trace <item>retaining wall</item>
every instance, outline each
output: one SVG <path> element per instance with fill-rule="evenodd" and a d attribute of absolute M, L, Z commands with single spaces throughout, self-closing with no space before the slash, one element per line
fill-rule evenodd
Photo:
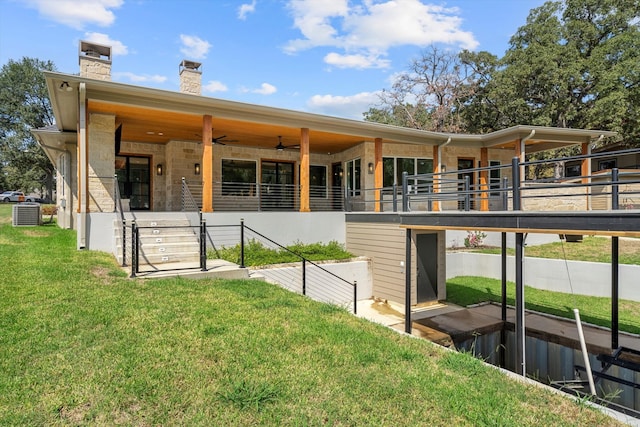
<path fill-rule="evenodd" d="M 611 265 L 606 263 L 600 263 L 576 261 L 566 261 L 562 260 L 525 257 L 523 271 L 525 285 L 538 289 L 592 296 L 605 297 L 611 297 Z M 501 280 L 501 256 L 497 255 L 460 252 L 447 252 L 446 274 L 447 279 L 459 276 L 478 276 Z M 619 295 L 621 299 L 640 301 L 640 266 L 619 264 Z M 515 282 L 515 260 L 514 256 L 507 256 L 507 280 Z"/>

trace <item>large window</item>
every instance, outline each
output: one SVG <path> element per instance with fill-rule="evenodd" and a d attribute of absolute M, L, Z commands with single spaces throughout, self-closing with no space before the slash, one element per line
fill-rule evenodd
<path fill-rule="evenodd" d="M 309 173 L 310 189 L 310 197 L 322 198 L 326 198 L 327 194 L 327 166 L 311 165 Z"/>
<path fill-rule="evenodd" d="M 489 174 L 489 183 L 491 189 L 500 189 L 501 185 L 501 170 L 499 167 L 501 163 L 498 161 L 493 160 L 489 162 L 490 169 Z M 501 194 L 498 192 L 491 192 L 491 196 L 497 196 Z"/>
<path fill-rule="evenodd" d="M 350 196 L 356 196 L 360 195 L 361 185 L 361 159 L 355 159 L 350 161 L 346 162 L 347 178 L 347 190 L 350 190 Z"/>
<path fill-rule="evenodd" d="M 255 194 L 256 175 L 256 162 L 252 160 L 248 160 L 222 159 L 222 195 L 237 195 L 246 196 Z"/>
<path fill-rule="evenodd" d="M 390 187 L 396 184 L 401 187 L 402 183 L 402 175 L 404 171 L 411 175 L 433 173 L 433 160 L 424 158 L 401 158 L 385 157 L 383 160 L 383 187 Z"/>

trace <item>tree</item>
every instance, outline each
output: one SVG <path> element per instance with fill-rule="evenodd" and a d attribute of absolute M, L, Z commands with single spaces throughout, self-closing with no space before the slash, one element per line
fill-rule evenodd
<path fill-rule="evenodd" d="M 465 130 L 465 125 L 460 114 L 463 100 L 471 95 L 475 87 L 469 76 L 469 71 L 457 54 L 432 46 L 421 53 L 420 57 L 412 61 L 408 72 L 400 74 L 390 90 L 384 90 L 380 96 L 381 104 L 365 113 L 365 120 L 435 131 L 450 132 L 459 132 Z"/>
<path fill-rule="evenodd" d="M 597 128 L 618 131 L 626 143 L 637 144 L 640 133 L 640 35 L 640 0 L 566 0 L 562 2 L 550 1 L 531 11 L 525 24 L 519 28 L 510 41 L 510 47 L 503 58 L 485 70 L 491 79 L 469 101 L 463 114 L 466 121 L 484 130 L 518 124 L 581 128 Z M 482 54 L 462 53 L 463 59 L 473 69 L 481 69 L 488 62 Z"/>
<path fill-rule="evenodd" d="M 52 180 L 54 168 L 44 152 L 30 132 L 31 129 L 53 125 L 54 119 L 42 70 L 56 71 L 53 62 L 24 57 L 20 62 L 11 60 L 0 69 L 0 171 L 3 176 L 0 184 L 6 189 L 20 189 L 28 193 L 37 188 L 43 195 L 45 188 L 50 199 L 52 195 Z"/>

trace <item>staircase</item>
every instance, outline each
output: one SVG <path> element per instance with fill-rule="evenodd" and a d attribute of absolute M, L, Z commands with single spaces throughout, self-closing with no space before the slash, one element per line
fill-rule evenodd
<path fill-rule="evenodd" d="M 135 220 L 139 233 L 139 272 L 136 276 L 145 277 L 157 277 L 186 276 L 197 278 L 216 276 L 226 278 L 249 278 L 247 270 L 240 268 L 235 264 L 220 260 L 207 260 L 207 271 L 201 271 L 199 253 L 199 228 L 194 228 L 185 213 L 174 212 L 169 214 L 160 214 L 146 213 L 126 214 L 126 267 L 130 272 L 132 249 L 132 237 L 131 224 Z M 122 226 L 120 220 L 114 220 L 114 227 L 116 246 L 116 258 L 122 265 Z"/>

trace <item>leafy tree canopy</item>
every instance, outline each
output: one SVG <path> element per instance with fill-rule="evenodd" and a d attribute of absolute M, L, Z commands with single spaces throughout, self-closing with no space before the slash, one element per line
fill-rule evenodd
<path fill-rule="evenodd" d="M 54 63 L 26 57 L 19 61 L 11 60 L 0 69 L 0 187 L 7 189 L 18 189 L 28 192 L 37 189 L 44 193 L 45 187 L 51 197 L 53 166 L 30 132 L 31 129 L 42 127 L 54 124 L 54 119 L 42 70 L 55 71 Z"/>
<path fill-rule="evenodd" d="M 519 28 L 510 41 L 510 46 L 503 57 L 499 58 L 487 52 L 462 51 L 454 59 L 450 53 L 434 50 L 422 55 L 389 91 L 383 91 L 381 105 L 366 112 L 364 119 L 415 127 L 413 118 L 421 118 L 421 128 L 471 132 L 488 132 L 519 124 L 615 130 L 626 144 L 640 146 L 640 0 L 564 0 L 547 2 L 531 11 L 524 25 Z"/>

